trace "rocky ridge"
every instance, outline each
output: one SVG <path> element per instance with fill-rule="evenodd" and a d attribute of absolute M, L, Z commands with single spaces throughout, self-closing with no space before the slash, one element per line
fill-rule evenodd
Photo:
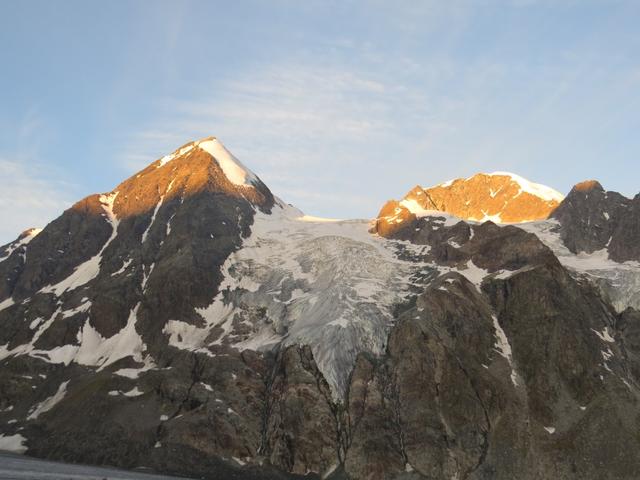
<path fill-rule="evenodd" d="M 212 137 L 183 146 L 104 195 L 91 196 L 72 207 L 37 235 L 0 249 L 0 323 L 0 447 L 39 457 L 129 468 L 144 466 L 163 472 L 211 478 L 306 478 L 632 479 L 639 470 L 640 318 L 632 292 L 616 284 L 638 277 L 632 245 L 608 253 L 605 269 L 588 269 L 611 231 L 621 245 L 639 240 L 615 208 L 632 209 L 633 200 L 613 198 L 612 206 L 579 185 L 559 206 L 531 199 L 557 216 L 515 226 L 473 222 L 424 208 L 372 236 L 367 221 L 328 221 L 307 216 L 273 196 L 267 187 Z M 476 198 L 498 198 L 497 180 L 511 197 L 527 197 L 507 178 L 473 180 Z M 449 202 L 452 192 L 429 192 L 430 197 Z M 613 224 L 602 234 L 603 204 Z M 460 193 L 472 188 L 462 180 Z M 503 207 L 500 219 L 513 214 Z"/>
<path fill-rule="evenodd" d="M 568 249 L 574 253 L 584 252 L 590 254 L 600 250 L 607 249 L 609 258 L 619 263 L 627 261 L 640 261 L 640 247 L 636 240 L 640 232 L 640 196 L 630 199 L 616 192 L 607 191 L 596 181 L 585 181 L 574 186 L 567 198 L 557 210 L 551 216 L 561 224 L 562 239 Z"/>
<path fill-rule="evenodd" d="M 377 218 L 376 230 L 385 236 L 401 227 L 402 222 L 410 221 L 416 216 L 422 216 L 431 212 L 443 212 L 465 220 L 477 222 L 492 221 L 496 223 L 520 223 L 546 219 L 563 200 L 563 196 L 558 192 L 548 187 L 531 182 L 517 175 L 506 172 L 496 172 L 489 174 L 480 173 L 468 178 L 458 178 L 426 189 L 418 185 L 408 192 L 401 201 L 390 200 L 382 208 Z"/>

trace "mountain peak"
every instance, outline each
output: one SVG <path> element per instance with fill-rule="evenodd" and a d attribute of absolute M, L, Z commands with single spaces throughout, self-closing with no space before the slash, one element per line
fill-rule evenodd
<path fill-rule="evenodd" d="M 383 208 L 378 217 L 378 231 L 389 231 L 389 225 L 381 225 L 386 222 L 392 224 L 391 230 L 397 230 L 404 227 L 404 219 L 410 219 L 412 214 L 419 217 L 435 212 L 444 212 L 462 219 L 479 222 L 490 221 L 497 223 L 518 223 L 546 219 L 564 199 L 563 195 L 549 187 L 532 182 L 518 175 L 508 172 L 494 172 L 492 173 L 479 173 L 467 178 L 453 179 L 426 189 L 420 186 L 415 187 L 393 208 Z M 383 213 L 393 210 L 393 215 L 389 217 Z"/>
<path fill-rule="evenodd" d="M 175 197 L 183 198 L 207 191 L 249 201 L 254 207 L 269 210 L 273 204 L 273 196 L 257 175 L 241 163 L 216 137 L 211 136 L 195 141 L 189 142 L 154 162 L 116 187 L 112 192 L 120 192 L 113 210 L 119 216 L 135 215 L 154 209 L 159 204 L 170 200 Z"/>
<path fill-rule="evenodd" d="M 209 154 L 222 170 L 229 181 L 235 185 L 251 187 L 256 185 L 259 181 L 257 176 L 245 166 L 223 145 L 221 141 L 214 136 L 209 136 L 197 141 L 194 141 L 184 145 L 170 154 L 163 157 L 157 161 L 157 168 L 163 167 L 176 159 L 189 155 L 195 149 L 201 150 Z"/>
<path fill-rule="evenodd" d="M 582 192 L 587 192 L 595 190 L 604 191 L 604 189 L 600 183 L 596 180 L 587 180 L 574 185 L 572 190 Z"/>

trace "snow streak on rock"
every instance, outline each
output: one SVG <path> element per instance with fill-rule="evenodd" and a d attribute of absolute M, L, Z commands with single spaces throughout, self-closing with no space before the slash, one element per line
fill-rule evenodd
<path fill-rule="evenodd" d="M 19 239 L 8 245 L 6 249 L 4 254 L 0 258 L 0 262 L 1 262 L 9 258 L 13 252 L 26 245 L 32 241 L 43 229 L 33 228 L 24 233 Z"/>
<path fill-rule="evenodd" d="M 511 379 L 514 386 L 519 386 L 518 377 L 513 362 L 512 350 L 508 339 L 497 318 L 494 314 L 492 317 L 496 336 L 496 349 L 508 362 L 511 369 Z"/>
<path fill-rule="evenodd" d="M 110 237 L 96 255 L 77 267 L 72 274 L 57 284 L 45 287 L 40 291 L 43 293 L 53 293 L 58 296 L 68 290 L 72 290 L 80 286 L 84 285 L 98 276 L 103 253 L 116 237 L 119 222 L 113 210 L 118 191 L 110 194 L 100 196 L 100 200 L 107 220 L 112 227 L 112 233 Z"/>
<path fill-rule="evenodd" d="M 27 418 L 30 420 L 39 418 L 38 416 L 50 410 L 58 403 L 64 398 L 69 380 L 60 384 L 56 393 L 39 404 L 34 407 Z"/>

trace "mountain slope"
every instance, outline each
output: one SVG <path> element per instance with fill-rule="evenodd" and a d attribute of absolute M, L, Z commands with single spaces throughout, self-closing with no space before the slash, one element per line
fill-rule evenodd
<path fill-rule="evenodd" d="M 475 181 L 457 181 L 454 190 L 428 192 L 439 209 L 451 204 L 465 207 L 469 191 L 480 200 L 501 198 L 501 220 L 523 196 L 536 216 L 557 209 L 563 217 L 516 225 L 469 222 L 444 212 L 421 210 L 378 225 L 378 236 L 367 221 L 327 221 L 306 216 L 277 197 L 213 137 L 190 143 L 152 164 L 105 195 L 93 195 L 75 204 L 37 235 L 2 248 L 0 293 L 0 444 L 34 456 L 132 468 L 143 465 L 163 472 L 211 478 L 632 479 L 640 469 L 640 315 L 629 290 L 615 284 L 621 271 L 633 279 L 640 268 L 608 258 L 607 272 L 597 277 L 566 244 L 572 236 L 601 239 L 589 230 L 569 229 L 564 213 L 575 208 L 571 193 L 561 204 L 513 176 L 478 177 Z M 596 228 L 598 224 L 582 220 L 585 209 L 565 215 L 570 221 Z M 392 218 L 397 206 L 382 208 Z M 625 242 L 637 239 L 632 228 Z"/>

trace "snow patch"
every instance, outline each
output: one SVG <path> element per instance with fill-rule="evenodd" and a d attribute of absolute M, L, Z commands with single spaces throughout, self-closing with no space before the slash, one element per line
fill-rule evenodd
<path fill-rule="evenodd" d="M 490 215 L 487 211 L 481 209 L 483 216 L 482 218 L 477 218 L 471 217 L 470 216 L 469 221 L 475 221 L 473 222 L 483 223 L 489 221 L 499 224 L 503 223 L 502 219 L 501 218 L 500 213 Z"/>
<path fill-rule="evenodd" d="M 130 368 L 120 369 L 114 372 L 114 374 L 124 377 L 132 379 L 137 379 L 141 373 L 151 370 L 156 367 L 156 366 L 151 357 L 148 356 L 144 358 L 144 366 L 140 368 Z"/>
<path fill-rule="evenodd" d="M 460 270 L 455 270 L 457 271 L 468 279 L 472 283 L 475 285 L 477 290 L 481 292 L 480 288 L 483 281 L 490 274 L 487 270 L 476 266 L 472 260 L 468 260 L 464 269 Z"/>
<path fill-rule="evenodd" d="M 154 211 L 150 220 L 149 224 L 143 233 L 141 239 L 141 243 L 145 243 L 146 240 L 149 232 L 155 221 L 155 219 L 159 210 L 163 203 L 164 199 L 164 195 L 162 195 L 159 200 L 154 209 Z"/>
<path fill-rule="evenodd" d="M 6 252 L 4 256 L 0 257 L 0 262 L 1 262 L 9 258 L 14 251 L 26 245 L 32 241 L 39 233 L 43 230 L 38 228 L 29 229 L 29 233 L 22 238 L 18 240 L 9 245 Z"/>
<path fill-rule="evenodd" d="M 400 205 L 408 210 L 418 218 L 427 217 L 435 217 L 434 221 L 438 221 L 439 218 L 443 219 L 442 222 L 445 227 L 453 226 L 462 221 L 461 219 L 448 213 L 437 210 L 431 210 L 425 209 L 416 201 L 412 199 L 405 199 L 400 202 Z"/>
<path fill-rule="evenodd" d="M 129 266 L 132 262 L 134 260 L 130 259 L 127 259 L 123 264 L 121 268 L 117 271 L 111 274 L 112 277 L 116 276 L 124 272 Z"/>
<path fill-rule="evenodd" d="M 496 316 L 492 315 L 493 324 L 496 336 L 496 341 L 495 350 L 507 360 L 511 369 L 511 373 L 510 377 L 514 386 L 518 386 L 518 376 L 514 368 L 513 362 L 512 351 L 508 338 L 500 325 Z"/>
<path fill-rule="evenodd" d="M 101 195 L 99 200 L 104 211 L 108 222 L 112 227 L 112 232 L 110 237 L 96 255 L 85 262 L 76 267 L 73 273 L 57 284 L 48 286 L 41 289 L 41 293 L 53 293 L 59 296 L 67 290 L 73 290 L 87 283 L 97 277 L 100 271 L 102 256 L 103 253 L 116 237 L 118 228 L 119 222 L 113 210 L 115 201 L 118 194 L 117 191 L 107 195 Z"/>
<path fill-rule="evenodd" d="M 137 386 L 131 390 L 127 392 L 123 392 L 122 395 L 129 397 L 136 397 L 144 394 L 143 390 L 142 392 Z"/>
<path fill-rule="evenodd" d="M 192 144 L 181 148 L 181 149 L 177 150 L 171 154 L 165 156 L 161 158 L 156 168 L 161 168 L 169 162 L 176 158 L 178 158 L 186 154 L 194 148 L 194 144 Z"/>
<path fill-rule="evenodd" d="M 152 263 L 147 272 L 146 270 L 145 272 L 146 268 L 143 264 L 143 279 L 141 284 L 141 288 L 143 292 L 143 294 L 146 290 L 146 286 L 149 279 L 155 267 L 155 263 Z"/>
<path fill-rule="evenodd" d="M 49 363 L 69 365 L 73 360 L 78 349 L 78 346 L 74 345 L 64 345 L 62 346 L 56 347 L 51 350 L 46 351 L 40 350 L 34 350 L 30 352 L 30 356 L 39 358 Z"/>
<path fill-rule="evenodd" d="M 507 176 L 520 186 L 521 192 L 525 192 L 547 201 L 551 201 L 562 202 L 565 196 L 553 189 L 544 185 L 534 183 L 518 175 L 508 172 L 494 172 L 487 175 L 492 176 Z"/>
<path fill-rule="evenodd" d="M 15 304 L 15 302 L 12 297 L 10 297 L 4 300 L 5 301 L 0 302 L 0 311 L 5 310 L 5 309 L 10 307 Z"/>
<path fill-rule="evenodd" d="M 446 188 L 452 185 L 457 179 L 453 179 L 446 181 L 438 185 L 437 186 L 437 187 Z"/>
<path fill-rule="evenodd" d="M 50 410 L 58 403 L 63 399 L 66 394 L 66 390 L 69 380 L 60 384 L 58 389 L 56 393 L 42 402 L 32 409 L 30 414 L 28 415 L 27 420 L 33 420 L 38 418 L 38 416 Z"/>
<path fill-rule="evenodd" d="M 0 450 L 5 451 L 22 454 L 27 451 L 27 447 L 25 446 L 26 438 L 19 434 L 9 435 L 0 434 Z"/>
<path fill-rule="evenodd" d="M 603 331 L 599 332 L 594 329 L 591 330 L 602 340 L 602 341 L 610 343 L 615 343 L 615 339 L 610 335 L 608 331 L 608 327 L 605 327 Z"/>
<path fill-rule="evenodd" d="M 137 332 L 135 326 L 139 304 L 137 304 L 131 311 L 128 321 L 125 327 L 113 336 L 107 339 L 103 338 L 87 320 L 83 328 L 78 334 L 78 339 L 80 346 L 75 356 L 75 361 L 80 364 L 91 366 L 99 366 L 101 370 L 120 359 L 125 357 L 132 356 L 136 362 L 144 363 L 142 354 L 146 349 L 141 337 Z"/>
<path fill-rule="evenodd" d="M 320 217 L 307 215 L 304 215 L 300 217 L 299 216 L 298 221 L 307 222 L 319 223 L 326 222 L 330 223 L 335 222 L 340 222 L 345 220 L 337 219 Z"/>

